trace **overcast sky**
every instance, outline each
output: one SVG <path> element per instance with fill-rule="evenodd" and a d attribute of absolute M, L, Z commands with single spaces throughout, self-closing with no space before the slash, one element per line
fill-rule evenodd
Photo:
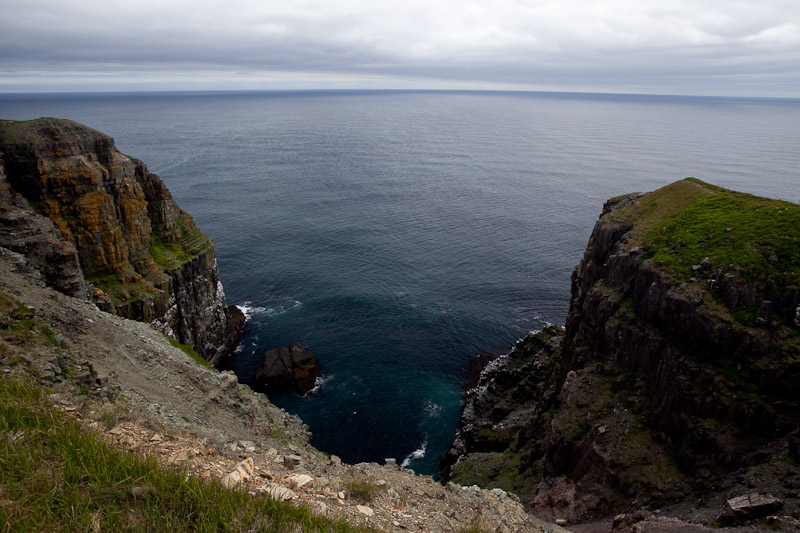
<path fill-rule="evenodd" d="M 0 0 L 0 92 L 23 91 L 281 89 L 373 88 L 555 90 L 601 92 L 800 97 L 800 0 L 376 0 Z"/>

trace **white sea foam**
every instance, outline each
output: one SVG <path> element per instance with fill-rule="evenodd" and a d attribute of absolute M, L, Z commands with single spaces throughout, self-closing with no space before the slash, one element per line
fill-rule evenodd
<path fill-rule="evenodd" d="M 236 305 L 236 307 L 240 309 L 245 316 L 246 320 L 251 320 L 254 315 L 265 313 L 268 309 L 264 307 L 254 306 L 252 302 L 248 301 Z"/>
<path fill-rule="evenodd" d="M 406 468 L 410 465 L 411 461 L 424 458 L 426 454 L 428 442 L 427 434 L 424 439 L 419 448 L 410 453 L 402 462 L 401 465 L 402 468 Z"/>
<path fill-rule="evenodd" d="M 247 301 L 237 305 L 237 306 L 244 314 L 247 320 L 251 320 L 253 316 L 259 315 L 274 316 L 280 315 L 303 304 L 297 300 L 291 300 L 283 304 L 277 305 L 273 307 L 255 306 L 252 302 Z"/>
<path fill-rule="evenodd" d="M 310 396 L 314 396 L 320 393 L 324 388 L 327 383 L 333 379 L 334 375 L 319 375 L 315 380 L 315 386 L 304 395 L 306 397 Z"/>
<path fill-rule="evenodd" d="M 442 410 L 442 406 L 439 405 L 429 400 L 424 410 L 429 418 L 435 418 L 439 416 Z"/>

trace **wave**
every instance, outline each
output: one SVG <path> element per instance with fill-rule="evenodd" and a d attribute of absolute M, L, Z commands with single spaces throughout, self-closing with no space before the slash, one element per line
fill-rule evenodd
<path fill-rule="evenodd" d="M 334 375 L 319 375 L 315 380 L 315 384 L 313 388 L 304 394 L 304 397 L 315 396 L 321 393 L 327 383 L 333 379 Z"/>
<path fill-rule="evenodd" d="M 426 434 L 419 448 L 413 451 L 406 457 L 404 459 L 401 464 L 401 468 L 407 468 L 411 462 L 415 460 L 424 458 L 426 454 L 427 450 L 428 442 L 428 438 L 427 434 Z"/>
<path fill-rule="evenodd" d="M 429 400 L 427 404 L 424 409 L 425 412 L 428 418 L 436 418 L 440 415 L 443 407 Z"/>
<path fill-rule="evenodd" d="M 290 310 L 302 305 L 302 303 L 298 300 L 290 300 L 286 303 L 272 307 L 256 306 L 249 300 L 235 306 L 244 313 L 246 320 L 250 321 L 253 317 L 258 315 L 275 316 L 280 315 Z"/>

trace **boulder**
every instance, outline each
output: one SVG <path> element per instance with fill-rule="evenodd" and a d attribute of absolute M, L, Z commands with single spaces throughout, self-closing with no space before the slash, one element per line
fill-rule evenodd
<path fill-rule="evenodd" d="M 765 517 L 778 511 L 784 506 L 781 500 L 770 495 L 755 493 L 750 493 L 728 499 L 725 503 L 718 518 L 719 522 L 730 524 Z"/>
<path fill-rule="evenodd" d="M 320 367 L 312 353 L 301 343 L 294 343 L 289 346 L 270 350 L 265 353 L 264 360 L 254 376 L 251 385 L 254 390 L 268 394 L 285 390 L 293 389 L 303 395 L 315 387 L 316 378 L 320 376 Z"/>

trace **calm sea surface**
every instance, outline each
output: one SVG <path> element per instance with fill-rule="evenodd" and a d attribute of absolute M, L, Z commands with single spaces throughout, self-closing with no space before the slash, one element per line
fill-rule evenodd
<path fill-rule="evenodd" d="M 179 203 L 214 240 L 228 301 L 243 306 L 249 317 L 243 342 L 231 367 L 247 383 L 265 350 L 300 340 L 309 346 L 324 368 L 324 382 L 314 396 L 287 394 L 273 400 L 309 423 L 317 447 L 353 462 L 396 458 L 419 472 L 434 474 L 455 430 L 462 397 L 461 381 L 470 358 L 483 349 L 507 345 L 547 323 L 563 323 L 568 309 L 570 275 L 581 255 L 605 199 L 628 192 L 652 190 L 688 175 L 738 190 L 800 202 L 800 100 L 780 100 L 530 93 L 292 92 L 268 93 L 81 95 L 0 95 L 0 118 L 26 120 L 46 115 L 74 119 L 114 136 L 121 151 L 141 159 L 165 181 Z"/>

